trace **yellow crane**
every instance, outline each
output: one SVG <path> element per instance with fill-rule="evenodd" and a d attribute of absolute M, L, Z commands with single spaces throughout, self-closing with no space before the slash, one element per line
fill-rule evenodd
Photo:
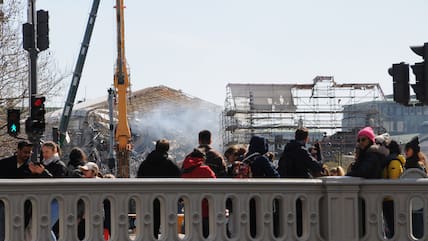
<path fill-rule="evenodd" d="M 117 59 L 114 78 L 114 86 L 116 90 L 117 99 L 117 117 L 118 121 L 116 125 L 115 135 L 117 164 L 117 177 L 129 177 L 129 154 L 131 146 L 131 133 L 128 122 L 127 113 L 127 92 L 130 85 L 129 77 L 125 59 L 124 32 L 124 0 L 116 0 L 117 35 Z"/>

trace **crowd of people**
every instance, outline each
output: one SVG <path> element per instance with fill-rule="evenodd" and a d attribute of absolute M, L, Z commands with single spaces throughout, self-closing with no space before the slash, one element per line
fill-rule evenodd
<path fill-rule="evenodd" d="M 268 139 L 260 136 L 253 136 L 248 145 L 233 145 L 227 148 L 223 155 L 212 147 L 212 137 L 210 131 L 204 130 L 199 133 L 198 139 L 199 145 L 186 156 L 183 161 L 178 163 L 170 158 L 168 153 L 170 146 L 168 139 L 162 139 L 157 141 L 154 149 L 139 166 L 137 178 L 224 178 L 228 177 L 239 178 L 314 178 L 324 176 L 349 176 L 367 178 L 385 178 L 394 179 L 399 178 L 405 169 L 416 168 L 426 172 L 426 156 L 420 151 L 419 141 L 417 136 L 405 145 L 405 151 L 403 156 L 399 143 L 386 134 L 376 136 L 371 127 L 366 127 L 359 131 L 355 151 L 355 159 L 348 167 L 346 171 L 340 166 L 329 168 L 323 164 L 321 146 L 318 142 L 307 148 L 309 137 L 309 131 L 305 128 L 300 128 L 295 131 L 295 139 L 290 141 L 286 146 L 276 165 L 274 163 L 274 154 L 269 151 Z M 60 160 L 61 151 L 56 143 L 49 141 L 42 143 L 40 162 L 34 163 L 29 160 L 32 153 L 33 144 L 27 141 L 20 141 L 15 155 L 1 160 L 0 178 L 62 178 L 66 177 L 77 178 L 115 178 L 110 174 L 102 175 L 97 163 L 89 162 L 83 150 L 77 147 L 73 148 L 69 154 L 69 160 L 67 164 Z M 393 232 L 393 225 L 387 215 L 393 215 L 393 204 L 385 199 L 383 208 L 388 235 Z M 208 237 L 208 201 L 202 202 L 203 236 Z M 159 235 L 160 219 L 160 204 L 155 202 L 154 211 L 154 236 Z M 58 222 L 58 212 L 52 212 L 52 235 L 54 240 L 58 235 L 56 226 Z M 84 236 L 84 222 L 80 222 L 79 229 Z M 0 236 L 5 234 L 3 228 L 0 224 Z M 84 215 L 81 211 L 78 218 L 83 219 Z M 58 205 L 52 202 L 53 206 Z"/>

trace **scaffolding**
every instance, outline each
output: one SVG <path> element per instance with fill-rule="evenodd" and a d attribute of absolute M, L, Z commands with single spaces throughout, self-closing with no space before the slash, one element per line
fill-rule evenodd
<path fill-rule="evenodd" d="M 275 146 L 274 150 L 282 149 L 283 145 L 289 140 L 294 138 L 294 132 L 297 127 L 303 126 L 310 129 L 313 140 L 322 138 L 327 135 L 331 135 L 343 129 L 342 122 L 345 106 L 371 101 L 384 101 L 385 97 L 379 84 L 371 83 L 337 84 L 332 76 L 317 76 L 311 84 L 227 84 L 226 89 L 226 95 L 225 108 L 222 115 L 222 130 L 224 147 L 233 144 L 247 144 L 252 135 L 261 135 L 269 139 L 270 143 Z M 359 110 L 352 110 L 357 114 Z M 354 127 L 345 127 L 349 129 Z"/>

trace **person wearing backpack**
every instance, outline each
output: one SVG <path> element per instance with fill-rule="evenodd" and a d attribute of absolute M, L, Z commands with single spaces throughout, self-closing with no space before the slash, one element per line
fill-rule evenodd
<path fill-rule="evenodd" d="M 400 177 L 404 170 L 404 168 L 406 161 L 405 157 L 401 154 L 401 150 L 400 146 L 395 140 L 391 140 L 387 146 L 389 150 L 389 154 L 386 159 L 386 163 L 382 176 L 383 178 L 392 179 L 397 179 Z"/>
<path fill-rule="evenodd" d="M 404 170 L 403 168 L 406 162 L 405 158 L 401 153 L 401 149 L 399 145 L 395 140 L 391 140 L 386 146 L 388 149 L 390 154 L 387 157 L 385 167 L 383 171 L 382 177 L 388 179 L 399 179 Z M 394 201 L 388 197 L 384 199 L 382 204 L 383 214 L 385 225 L 384 229 L 385 235 L 388 239 L 392 238 L 394 234 L 395 230 L 394 225 Z"/>
<path fill-rule="evenodd" d="M 280 177 L 278 172 L 275 169 L 273 165 L 266 155 L 265 155 L 268 151 L 268 142 L 266 138 L 258 136 L 253 136 L 250 141 L 249 145 L 248 152 L 246 156 L 242 162 L 248 162 L 251 170 L 252 177 L 261 178 L 261 177 L 268 178 L 276 178 Z"/>

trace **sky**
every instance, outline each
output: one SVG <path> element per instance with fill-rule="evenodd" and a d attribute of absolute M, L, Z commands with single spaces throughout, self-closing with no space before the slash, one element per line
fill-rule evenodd
<path fill-rule="evenodd" d="M 412 64 L 423 60 L 411 51 L 409 46 L 420 45 L 428 41 L 428 33 L 426 29 L 428 1 L 424 0 L 361 0 L 357 1 L 333 0 L 217 0 L 213 1 L 193 0 L 125 0 L 125 50 L 131 76 L 132 90 L 161 85 L 168 86 L 219 105 L 224 105 L 227 83 L 311 83 L 316 75 L 333 76 L 338 83 L 380 83 L 386 94 L 392 94 L 392 78 L 387 71 L 392 64 L 404 61 Z M 90 0 L 37 0 L 36 8 L 48 10 L 50 15 L 50 54 L 55 58 L 59 69 L 70 74 L 64 81 L 64 93 L 58 95 L 58 103 L 65 100 L 92 3 Z M 116 23 L 113 0 L 102 0 L 99 9 L 76 100 L 89 100 L 107 95 L 107 89 L 112 86 L 116 56 Z"/>

